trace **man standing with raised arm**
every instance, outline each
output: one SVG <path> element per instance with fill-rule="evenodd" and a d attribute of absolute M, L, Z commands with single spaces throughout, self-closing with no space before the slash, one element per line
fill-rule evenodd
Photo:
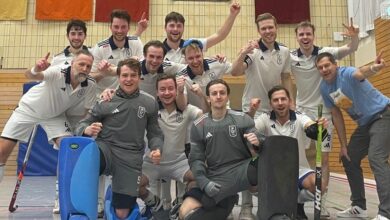
<path fill-rule="evenodd" d="M 360 68 L 350 67 L 339 67 L 333 55 L 327 52 L 318 55 L 316 59 L 316 65 L 323 79 L 320 86 L 320 90 L 326 107 L 330 109 L 337 132 L 341 146 L 340 155 L 347 176 L 351 191 L 351 206 L 345 210 L 337 213 L 337 218 L 367 218 L 366 202 L 363 175 L 361 165 L 361 160 L 368 155 L 368 159 L 375 178 L 379 202 L 379 208 L 378 215 L 372 220 L 390 220 L 390 167 L 388 162 L 390 151 L 390 99 L 377 90 L 366 78 L 376 74 L 386 66 L 380 54 L 372 65 L 367 65 Z M 350 117 L 358 124 L 350 139 L 348 144 L 345 129 L 345 124 L 341 109 L 347 112 Z"/>
<path fill-rule="evenodd" d="M 340 59 L 352 53 L 357 50 L 359 42 L 358 35 L 359 29 L 354 27 L 351 19 L 351 25 L 349 26 L 344 25 L 347 30 L 344 34 L 346 36 L 351 37 L 351 41 L 346 45 L 339 47 L 319 47 L 314 45 L 315 33 L 314 35 L 315 29 L 314 25 L 307 21 L 302 22 L 297 25 L 295 32 L 299 47 L 291 52 L 291 70 L 296 82 L 297 88 L 296 107 L 298 111 L 306 114 L 314 121 L 317 117 L 317 109 L 318 105 L 323 103 L 323 100 L 320 94 L 320 89 L 321 77 L 315 65 L 315 60 L 318 55 L 324 52 L 328 52 L 334 55 L 336 59 Z M 332 135 L 333 127 L 329 108 L 323 108 L 323 115 L 329 120 L 328 135 L 323 137 L 322 146 L 322 189 L 323 193 L 321 205 L 321 217 L 329 219 L 330 215 L 326 208 L 327 189 L 329 182 L 329 153 L 332 147 Z M 309 141 L 306 146 L 309 147 Z"/>

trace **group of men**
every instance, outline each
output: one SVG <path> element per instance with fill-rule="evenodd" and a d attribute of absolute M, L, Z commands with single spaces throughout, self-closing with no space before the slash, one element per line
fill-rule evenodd
<path fill-rule="evenodd" d="M 230 7 L 230 13 L 223 25 L 216 33 L 206 38 L 182 40 L 185 20 L 181 14 L 173 11 L 167 15 L 165 21 L 166 38 L 163 42 L 156 40 L 150 41 L 143 45 L 139 37 L 148 25 L 146 19 L 140 20 L 135 36 L 128 36 L 130 17 L 125 10 L 114 10 L 111 14 L 111 36 L 90 49 L 83 45 L 87 30 L 85 23 L 78 20 L 69 21 L 67 35 L 70 45 L 49 63 L 49 54 L 38 61 L 34 67 L 26 72 L 27 78 L 42 81 L 23 96 L 4 129 L 0 139 L 0 179 L 3 175 L 5 162 L 18 141 L 27 142 L 34 124 L 40 124 L 45 130 L 50 140 L 58 147 L 63 136 L 80 135 L 95 137 L 100 151 L 100 174 L 112 175 L 112 204 L 118 218 L 125 219 L 131 212 L 138 196 L 144 200 L 147 208 L 144 214 L 149 217 L 148 208 L 157 219 L 157 213 L 164 208 L 163 200 L 170 201 L 170 184 L 162 184 L 162 193 L 156 195 L 158 182 L 163 179 L 170 183 L 171 179 L 178 181 L 178 205 L 173 207 L 170 214 L 172 218 L 187 219 L 226 219 L 237 201 L 237 193 L 242 191 L 242 207 L 239 219 L 254 219 L 251 189 L 257 185 L 257 163 L 256 150 L 260 150 L 265 136 L 282 135 L 297 138 L 299 147 L 299 174 L 298 219 L 306 219 L 303 203 L 314 200 L 314 173 L 308 164 L 305 152 L 310 143 L 310 139 L 316 139 L 318 123 L 326 126 L 322 143 L 323 191 L 321 213 L 323 218 L 331 217 L 325 206 L 329 176 L 329 153 L 332 147 L 333 122 L 337 130 L 341 146 L 340 154 L 351 188 L 351 207 L 337 214 L 338 217 L 367 217 L 363 178 L 360 162 L 367 154 L 376 180 L 380 204 L 377 219 L 390 219 L 390 211 L 390 168 L 387 162 L 390 124 L 390 100 L 371 85 L 365 78 L 375 74 L 385 67 L 384 61 L 379 55 L 373 64 L 359 68 L 337 66 L 336 59 L 341 59 L 358 49 L 358 29 L 351 23 L 344 34 L 352 39 L 349 43 L 340 47 L 319 47 L 314 45 L 315 29 L 314 25 L 306 21 L 299 23 L 295 30 L 299 48 L 291 50 L 276 41 L 278 24 L 275 17 L 268 13 L 260 14 L 255 21 L 260 39 L 250 41 L 242 48 L 234 63 L 229 63 L 221 59 L 204 57 L 204 52 L 227 37 L 241 8 L 235 1 Z M 246 82 L 242 99 L 242 113 L 228 109 L 230 89 L 228 84 L 221 79 L 225 73 L 237 76 L 246 74 Z M 344 109 L 358 123 L 358 127 L 347 144 L 343 118 L 340 109 Z M 323 118 L 317 118 L 317 107 L 320 103 L 325 105 Z M 291 73 L 294 77 L 297 88 L 296 100 L 293 99 Z M 51 104 L 43 109 L 43 102 Z M 97 98 L 105 99 L 96 103 Z"/>

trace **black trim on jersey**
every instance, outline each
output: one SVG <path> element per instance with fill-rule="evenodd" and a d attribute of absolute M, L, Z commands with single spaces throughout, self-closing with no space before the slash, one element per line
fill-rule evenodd
<path fill-rule="evenodd" d="M 172 49 L 169 45 L 168 46 L 167 40 L 166 38 L 163 42 L 164 46 L 164 51 L 167 51 L 164 53 L 166 53 Z M 179 48 L 182 48 L 185 41 L 186 40 L 181 39 L 180 41 Z"/>
<path fill-rule="evenodd" d="M 108 40 L 110 45 L 111 49 L 114 50 L 118 48 L 114 42 L 113 37 L 112 35 Z M 124 48 L 129 48 L 129 42 L 128 44 L 129 36 L 127 36 L 125 41 Z"/>
<path fill-rule="evenodd" d="M 142 60 L 144 61 L 141 61 L 141 73 L 142 75 L 146 75 L 149 74 L 149 73 L 146 67 L 146 60 Z M 160 73 L 164 73 L 163 65 L 161 64 L 158 69 L 157 71 L 158 75 Z"/>
<path fill-rule="evenodd" d="M 263 42 L 261 38 L 258 42 L 259 46 L 260 49 L 264 52 L 268 50 L 268 49 L 264 43 Z M 279 43 L 278 44 L 275 40 L 274 45 L 274 49 L 276 50 L 280 50 Z"/>
<path fill-rule="evenodd" d="M 187 73 L 190 78 L 190 79 L 194 79 L 196 76 L 192 71 L 192 70 L 189 66 L 188 64 L 186 68 L 187 72 Z M 204 72 L 210 70 L 210 69 L 207 59 L 205 59 L 204 58 L 203 63 Z"/>
<path fill-rule="evenodd" d="M 61 71 L 65 76 L 65 83 L 67 84 L 71 84 L 71 66 L 68 67 L 63 69 L 61 69 Z M 82 88 L 83 87 L 87 87 L 88 85 L 88 79 L 92 80 L 87 76 L 86 80 L 85 80 L 80 84 Z"/>
<path fill-rule="evenodd" d="M 290 109 L 289 112 L 290 118 L 289 116 L 290 121 L 295 121 L 297 119 L 295 111 L 294 111 Z M 276 113 L 272 110 L 270 114 L 270 119 L 274 121 L 276 120 Z"/>
<path fill-rule="evenodd" d="M 316 56 L 319 54 L 319 51 L 321 48 L 317 46 L 314 46 L 314 48 L 311 54 L 311 55 Z M 297 56 L 300 57 L 303 55 L 303 54 L 300 49 L 299 47 L 297 50 Z"/>
<path fill-rule="evenodd" d="M 69 49 L 70 49 L 70 46 L 68 46 L 63 50 L 63 54 L 64 53 L 67 58 L 71 53 Z M 86 50 L 90 49 L 86 46 L 84 45 L 83 44 L 82 49 Z M 60 52 L 58 55 L 61 54 Z"/>

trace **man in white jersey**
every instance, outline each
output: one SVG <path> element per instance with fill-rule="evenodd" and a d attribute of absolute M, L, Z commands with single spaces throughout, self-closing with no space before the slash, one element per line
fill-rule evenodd
<path fill-rule="evenodd" d="M 158 76 L 156 84 L 157 84 L 157 95 L 160 106 L 158 123 L 164 135 L 164 142 L 162 155 L 159 165 L 154 165 L 149 157 L 144 157 L 143 172 L 148 178 L 151 184 L 155 184 L 160 179 L 172 179 L 185 184 L 189 187 L 195 186 L 194 178 L 190 170 L 185 152 L 185 140 L 188 126 L 203 113 L 198 107 L 188 104 L 182 112 L 176 104 L 176 95 L 178 90 L 184 90 L 184 80 L 176 80 L 176 76 L 163 73 Z M 171 213 L 177 216 L 177 209 Z M 152 186 L 151 189 L 156 189 L 156 186 Z"/>
<path fill-rule="evenodd" d="M 17 142 L 27 142 L 34 125 L 38 124 L 42 126 L 46 133 L 49 141 L 59 146 L 61 137 L 73 135 L 65 113 L 69 109 L 82 107 L 85 114 L 93 105 L 95 101 L 95 81 L 88 76 L 92 67 L 93 57 L 87 50 L 81 50 L 76 55 L 70 66 L 62 70 L 60 66 L 49 68 L 50 64 L 48 61 L 49 53 L 43 58 L 39 60 L 33 68 L 25 73 L 29 79 L 43 82 L 31 88 L 27 93 L 23 95 L 16 108 L 6 124 L 1 135 L 0 142 L 0 180 L 3 174 L 4 165 Z"/>
<path fill-rule="evenodd" d="M 184 56 L 182 53 L 183 45 L 185 41 L 182 37 L 184 30 L 185 19 L 183 15 L 177 12 L 171 12 L 165 16 L 165 26 L 166 38 L 163 42 L 165 47 L 165 59 L 168 60 L 179 63 L 185 63 Z M 230 13 L 224 23 L 217 32 L 211 35 L 206 38 L 199 39 L 204 46 L 203 49 L 205 51 L 210 48 L 222 41 L 228 36 L 236 18 L 240 11 L 240 4 L 237 2 L 233 2 L 230 6 Z"/>
<path fill-rule="evenodd" d="M 267 93 L 273 86 L 281 84 L 291 92 L 292 84 L 290 74 L 290 58 L 289 49 L 276 42 L 277 32 L 277 22 L 275 17 L 269 13 L 265 13 L 258 16 L 256 20 L 257 29 L 261 38 L 257 41 L 250 41 L 241 51 L 238 57 L 233 63 L 231 74 L 234 76 L 246 75 L 246 83 L 242 98 L 242 109 L 245 113 L 249 111 L 250 100 L 253 98 L 259 98 L 261 101 L 260 106 L 255 115 L 255 119 L 262 113 L 271 111 L 270 103 L 263 101 L 268 99 Z M 252 198 L 248 192 L 243 192 L 243 204 L 240 219 L 254 219 L 252 212 Z"/>
<path fill-rule="evenodd" d="M 127 11 L 116 9 L 111 12 L 111 21 L 110 28 L 112 35 L 108 38 L 98 43 L 93 49 L 93 54 L 95 59 L 91 75 L 97 82 L 98 87 L 97 94 L 100 95 L 104 89 L 109 88 L 116 89 L 118 85 L 118 82 L 116 74 L 116 66 L 120 60 L 134 56 L 142 58 L 142 43 L 138 36 L 128 36 L 130 20 L 130 16 Z"/>
<path fill-rule="evenodd" d="M 62 65 L 69 66 L 76 52 L 82 49 L 88 50 L 88 46 L 83 45 L 87 35 L 87 29 L 86 24 L 83 20 L 73 19 L 68 22 L 66 32 L 68 33 L 66 34 L 69 44 L 63 51 L 59 53 L 54 56 L 51 62 L 51 66 Z M 148 25 L 148 22 L 143 13 L 143 17 L 138 21 L 135 36 L 140 36 L 146 29 Z"/>
<path fill-rule="evenodd" d="M 269 114 L 261 114 L 255 121 L 255 125 L 259 132 L 266 136 L 277 135 L 281 135 L 296 138 L 298 142 L 299 164 L 299 170 L 298 187 L 299 187 L 297 211 L 297 220 L 301 220 L 308 219 L 304 211 L 304 202 L 309 201 L 314 201 L 315 185 L 315 172 L 311 169 L 307 159 L 305 151 L 306 149 L 306 139 L 310 138 L 316 140 L 318 131 L 318 124 L 307 116 L 298 112 L 291 110 L 293 104 L 288 90 L 283 87 L 278 85 L 269 90 L 268 94 L 269 100 L 272 110 Z M 327 122 L 323 118 L 318 121 L 321 123 Z M 323 134 L 326 134 L 326 129 L 324 129 Z"/>
<path fill-rule="evenodd" d="M 231 70 L 232 64 L 228 62 L 221 62 L 217 59 L 204 57 L 203 52 L 203 44 L 198 40 L 192 39 L 185 42 L 182 52 L 184 55 L 187 66 L 182 71 L 178 73 L 179 76 L 183 75 L 189 83 L 187 83 L 191 91 L 201 90 L 202 93 L 205 94 L 207 84 L 211 81 L 215 79 L 221 79 L 225 75 L 230 74 Z M 189 103 L 196 106 L 200 108 L 205 112 L 209 110 L 208 102 L 206 103 L 204 98 L 199 96 L 193 92 L 187 93 Z"/>
<path fill-rule="evenodd" d="M 73 19 L 68 22 L 66 32 L 67 32 L 66 36 L 69 42 L 69 44 L 62 52 L 55 55 L 51 63 L 51 66 L 63 65 L 68 66 L 70 65 L 71 61 L 74 57 L 74 54 L 78 51 L 82 49 L 89 50 L 87 46 L 83 45 L 87 35 L 87 28 L 85 22 L 81 20 Z"/>
<path fill-rule="evenodd" d="M 339 47 L 319 47 L 314 45 L 315 29 L 314 25 L 307 21 L 302 22 L 298 24 L 295 30 L 297 41 L 300 47 L 291 52 L 291 70 L 296 82 L 297 88 L 296 106 L 297 110 L 309 116 L 313 120 L 315 120 L 317 116 L 317 106 L 324 103 L 320 93 L 320 84 L 322 80 L 318 70 L 315 65 L 315 60 L 318 55 L 325 52 L 329 52 L 337 58 L 335 59 L 341 59 L 357 50 L 359 42 L 358 36 L 359 30 L 354 27 L 351 19 L 351 25 L 349 26 L 344 25 L 347 30 L 344 34 L 346 36 L 351 37 L 351 41 L 346 45 Z M 329 181 L 329 153 L 332 147 L 332 135 L 333 127 L 332 123 L 329 123 L 328 130 L 328 136 L 323 139 L 322 146 L 322 190 L 323 194 L 321 203 L 322 207 L 321 214 L 322 217 L 329 217 L 329 213 L 326 208 L 326 201 L 327 189 Z M 327 108 L 323 108 L 323 115 L 331 122 L 330 110 Z M 308 148 L 310 142 L 306 143 Z"/>

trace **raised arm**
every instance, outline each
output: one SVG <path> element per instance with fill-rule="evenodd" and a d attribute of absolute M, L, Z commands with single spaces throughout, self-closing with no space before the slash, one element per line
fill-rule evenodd
<path fill-rule="evenodd" d="M 259 47 L 258 43 L 254 40 L 252 40 L 248 42 L 248 44 L 241 49 L 239 55 L 232 65 L 231 74 L 233 76 L 238 76 L 243 75 L 248 66 L 248 62 L 252 62 L 251 61 L 249 57 L 247 59 L 247 55 L 253 53 L 253 51 L 254 49 Z"/>
<path fill-rule="evenodd" d="M 47 69 L 50 65 L 50 64 L 48 61 L 49 55 L 50 57 L 50 51 L 45 57 L 37 61 L 37 62 L 34 67 L 29 70 L 28 69 L 25 73 L 26 78 L 33 80 L 41 81 L 44 79 L 44 75 L 42 72 Z"/>
<path fill-rule="evenodd" d="M 230 32 L 236 18 L 240 11 L 240 4 L 237 2 L 233 2 L 230 6 L 230 13 L 229 15 L 220 29 L 215 33 L 208 37 L 207 38 L 207 48 L 211 48 L 213 46 L 217 44 L 226 38 Z"/>
<path fill-rule="evenodd" d="M 136 31 L 134 34 L 136 36 L 140 37 L 144 31 L 148 28 L 148 19 L 146 18 L 146 14 L 147 13 L 143 12 L 141 17 L 137 24 Z"/>
<path fill-rule="evenodd" d="M 344 24 L 343 25 L 346 29 L 346 30 L 343 34 L 343 35 L 351 38 L 351 41 L 347 44 L 343 46 L 339 47 L 338 53 L 338 57 L 336 58 L 340 59 L 354 52 L 358 49 L 359 41 L 359 35 L 358 37 L 359 32 L 359 28 L 353 26 L 353 21 L 351 17 L 350 22 L 350 26 L 348 26 Z"/>
<path fill-rule="evenodd" d="M 384 59 L 382 57 L 382 50 L 376 58 L 373 64 L 369 65 L 366 65 L 357 69 L 357 70 L 353 75 L 356 79 L 361 80 L 365 79 L 373 75 L 374 75 L 386 66 Z"/>

